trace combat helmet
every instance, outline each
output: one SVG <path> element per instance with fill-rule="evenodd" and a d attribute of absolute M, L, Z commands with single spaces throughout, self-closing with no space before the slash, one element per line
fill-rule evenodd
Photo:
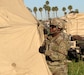
<path fill-rule="evenodd" d="M 51 20 L 51 24 L 49 25 L 53 25 L 59 28 L 65 29 L 64 21 L 62 19 L 58 18 L 54 18 Z"/>

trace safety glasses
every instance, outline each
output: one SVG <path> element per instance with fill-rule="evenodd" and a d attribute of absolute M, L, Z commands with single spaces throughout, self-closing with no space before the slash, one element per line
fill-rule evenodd
<path fill-rule="evenodd" d="M 50 25 L 51 28 L 58 28 L 58 26 L 56 25 Z"/>
<path fill-rule="evenodd" d="M 50 25 L 51 28 L 55 28 L 57 26 L 53 25 Z"/>

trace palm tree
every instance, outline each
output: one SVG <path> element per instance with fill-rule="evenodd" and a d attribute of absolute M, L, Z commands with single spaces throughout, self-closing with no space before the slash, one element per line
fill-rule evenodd
<path fill-rule="evenodd" d="M 48 0 L 44 3 L 46 4 L 42 7 L 46 10 L 45 11 L 45 16 L 48 17 L 46 15 L 47 15 L 49 14 L 46 14 L 46 12 L 47 10 L 48 12 L 48 8 L 49 2 Z"/>
<path fill-rule="evenodd" d="M 67 13 L 68 12 L 64 12 L 65 17 Z"/>
<path fill-rule="evenodd" d="M 70 12 L 71 12 L 73 8 L 72 5 L 69 5 L 68 8 Z"/>
<path fill-rule="evenodd" d="M 77 9 L 75 9 L 75 13 L 79 13 L 79 10 Z"/>
<path fill-rule="evenodd" d="M 55 6 L 56 16 L 57 17 L 58 17 L 57 14 L 58 8 L 59 7 Z"/>
<path fill-rule="evenodd" d="M 63 7 L 62 10 L 64 13 L 64 15 L 66 15 L 66 11 L 65 13 L 66 9 L 67 8 Z"/>
<path fill-rule="evenodd" d="M 45 18 L 46 16 L 47 7 L 46 3 L 43 7 L 45 11 Z"/>
<path fill-rule="evenodd" d="M 32 11 L 29 7 L 26 7 L 31 13 Z"/>
<path fill-rule="evenodd" d="M 35 15 L 37 19 L 37 7 L 34 7 L 33 10 L 35 14 Z"/>
<path fill-rule="evenodd" d="M 42 12 L 43 10 L 41 6 L 39 9 L 39 10 L 41 14 L 41 20 L 42 18 Z"/>
<path fill-rule="evenodd" d="M 55 10 L 55 7 L 52 7 L 53 15 L 54 18 L 55 16 L 55 12 L 54 14 Z"/>
<path fill-rule="evenodd" d="M 49 1 L 47 0 L 46 3 L 46 5 L 49 5 Z"/>
<path fill-rule="evenodd" d="M 51 8 L 50 6 L 47 6 L 48 16 L 48 20 L 50 18 L 50 14 Z"/>

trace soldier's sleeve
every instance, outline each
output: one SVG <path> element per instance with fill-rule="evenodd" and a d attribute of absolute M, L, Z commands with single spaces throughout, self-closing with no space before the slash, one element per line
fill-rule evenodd
<path fill-rule="evenodd" d="M 67 51 L 67 47 L 65 42 L 63 40 L 59 45 L 59 52 L 58 56 L 59 60 L 65 60 L 66 59 Z"/>

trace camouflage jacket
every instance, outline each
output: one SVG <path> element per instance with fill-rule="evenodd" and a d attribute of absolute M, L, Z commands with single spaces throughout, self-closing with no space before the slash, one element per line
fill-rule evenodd
<path fill-rule="evenodd" d="M 67 51 L 67 46 L 65 42 L 66 42 L 60 34 L 57 36 L 53 37 L 49 40 L 46 41 L 46 48 L 45 55 L 49 57 L 52 61 L 60 60 L 63 61 L 66 59 Z"/>

